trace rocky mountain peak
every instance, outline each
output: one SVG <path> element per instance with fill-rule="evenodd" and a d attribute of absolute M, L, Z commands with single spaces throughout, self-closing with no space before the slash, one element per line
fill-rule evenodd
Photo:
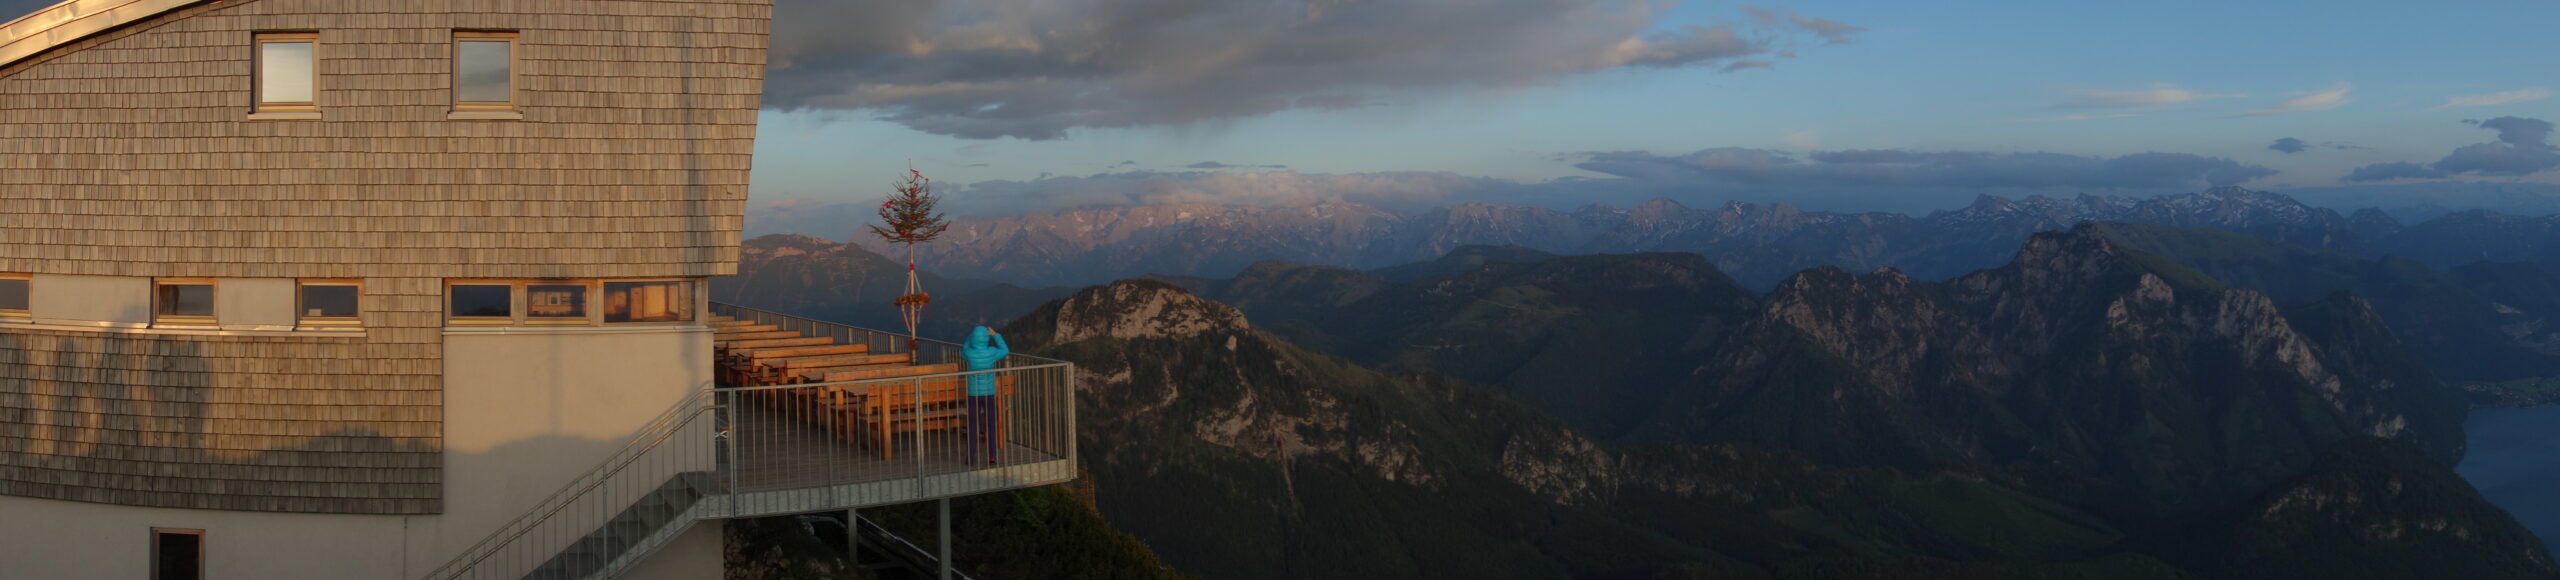
<path fill-rule="evenodd" d="M 2119 248 L 2086 225 L 2069 231 L 2038 233 L 2030 237 L 2017 254 L 2013 262 L 2024 282 L 2032 284 L 2038 283 L 2063 284 L 2093 280 L 2105 274 L 2119 263 Z"/>
<path fill-rule="evenodd" d="M 1214 332 L 1241 332 L 1251 329 L 1243 315 L 1233 307 L 1201 298 L 1178 286 L 1154 280 L 1122 280 L 1108 285 L 1086 289 L 1033 315 L 1033 320 L 1049 313 L 1055 323 L 1047 328 L 1031 328 L 1032 333 L 1046 331 L 1045 343 L 1064 344 L 1092 338 L 1179 338 Z"/>

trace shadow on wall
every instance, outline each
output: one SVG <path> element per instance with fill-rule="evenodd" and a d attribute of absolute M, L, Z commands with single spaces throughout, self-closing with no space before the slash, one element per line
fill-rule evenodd
<path fill-rule="evenodd" d="M 0 459 L 16 469 L 0 470 L 0 494 L 138 506 L 288 512 L 433 513 L 441 509 L 436 486 L 436 427 L 432 416 L 378 421 L 421 410 L 385 405 L 358 414 L 375 392 L 321 390 L 327 380 L 309 375 L 255 374 L 244 371 L 295 364 L 292 359 L 235 360 L 229 366 L 206 351 L 215 345 L 260 346 L 256 341 L 220 343 L 186 338 L 115 332 L 30 330 L 0 334 L 0 354 L 17 360 L 0 368 Z"/>

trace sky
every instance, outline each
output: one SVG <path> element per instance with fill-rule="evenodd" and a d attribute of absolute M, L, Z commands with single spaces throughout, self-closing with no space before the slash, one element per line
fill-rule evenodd
<path fill-rule="evenodd" d="M 758 205 L 877 199 L 909 163 L 937 179 L 962 214 L 1165 201 L 1279 202 L 1315 196 L 1420 206 L 1459 201 L 1503 201 L 1564 207 L 1666 196 L 1696 205 L 1734 199 L 1834 209 L 1922 210 L 1960 204 L 1978 194 L 2161 194 L 2232 184 L 2264 189 L 2478 182 L 2560 183 L 2560 157 L 2531 125 L 2560 118 L 2560 4 L 2547 0 L 2463 2 L 1959 2 L 1646 2 L 1611 0 L 1064 0 L 1027 8 L 1000 0 L 780 0 L 754 177 Z"/>
<path fill-rule="evenodd" d="M 910 166 L 933 177 L 953 213 L 988 215 L 1092 206 L 1174 202 L 1272 204 L 1343 198 L 1405 211 L 1473 200 L 1568 208 L 1667 197 L 1693 205 L 1785 202 L 1813 209 L 1922 212 L 1961 205 L 1977 195 L 2157 195 L 2231 184 L 2270 190 L 2364 190 L 2393 195 L 2492 183 L 2560 184 L 2560 157 L 2547 128 L 2560 117 L 2560 3 L 2553 0 L 2254 2 L 1729 2 L 1601 0 L 777 0 L 752 188 L 751 214 L 876 202 Z M 49 0 L 0 0 L 0 10 L 31 11 Z"/>

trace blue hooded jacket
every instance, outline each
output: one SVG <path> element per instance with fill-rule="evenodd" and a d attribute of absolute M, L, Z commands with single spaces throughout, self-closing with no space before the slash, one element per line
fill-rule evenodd
<path fill-rule="evenodd" d="M 995 333 L 985 326 L 978 326 L 972 332 L 968 340 L 963 343 L 962 355 L 967 364 L 967 370 L 976 371 L 994 369 L 995 365 L 1010 354 L 1009 348 L 1001 335 Z M 966 394 L 970 396 L 990 396 L 996 394 L 995 372 L 967 376 Z"/>

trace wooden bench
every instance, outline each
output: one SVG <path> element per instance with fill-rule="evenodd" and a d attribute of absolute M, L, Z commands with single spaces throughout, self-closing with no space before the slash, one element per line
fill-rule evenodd
<path fill-rule="evenodd" d="M 834 343 L 834 339 L 823 337 L 798 337 L 796 338 L 783 338 L 733 341 L 729 346 L 733 351 L 741 349 L 753 349 L 826 345 Z"/>
<path fill-rule="evenodd" d="M 747 348 L 733 348 L 728 351 L 723 368 L 735 383 L 745 385 L 752 381 L 767 381 L 759 365 L 762 361 L 788 358 L 860 354 L 868 352 L 868 345 L 836 345 L 824 341 L 828 339 L 793 339 L 803 343 Z M 757 382 L 756 384 L 773 384 L 766 382 Z M 805 341 L 820 341 L 811 344 Z"/>
<path fill-rule="evenodd" d="M 903 377 L 961 372 L 961 365 L 954 363 L 947 364 L 900 366 L 880 368 L 867 368 L 842 370 L 824 369 L 803 370 L 796 374 L 802 382 L 813 383 L 825 383 Z"/>
<path fill-rule="evenodd" d="M 765 359 L 757 362 L 755 372 L 759 381 L 763 381 L 767 384 L 778 384 L 802 382 L 797 376 L 799 371 L 824 368 L 850 370 L 858 368 L 876 368 L 886 365 L 902 365 L 914 362 L 910 353 L 872 354 L 864 352 L 796 356 Z"/>
<path fill-rule="evenodd" d="M 745 333 L 779 331 L 779 326 L 767 324 L 762 325 L 748 324 L 742 325 L 714 326 L 715 335 L 727 335 Z"/>
<path fill-rule="evenodd" d="M 948 377 L 925 381 L 920 389 L 907 385 L 897 385 L 904 388 L 875 388 L 867 395 L 853 402 L 851 409 L 863 437 L 872 439 L 884 460 L 894 458 L 895 436 L 899 432 L 958 429 L 966 425 L 967 418 L 964 377 Z M 996 419 L 992 435 L 1001 452 L 1005 438 L 1004 403 L 1014 395 L 1014 374 L 996 376 L 996 406 L 990 413 Z M 856 435 L 849 433 L 843 436 L 849 442 L 856 441 Z"/>

